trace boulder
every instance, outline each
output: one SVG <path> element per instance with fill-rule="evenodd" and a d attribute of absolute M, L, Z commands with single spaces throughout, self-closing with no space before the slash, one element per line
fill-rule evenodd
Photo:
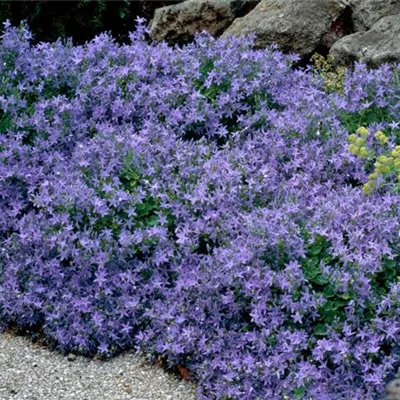
<path fill-rule="evenodd" d="M 193 39 L 194 36 L 197 32 L 206 31 L 212 35 L 217 36 L 221 35 L 233 21 L 236 17 L 241 17 L 251 10 L 258 4 L 260 0 L 187 0 L 179 4 L 163 7 L 156 10 L 153 19 L 149 24 L 150 36 L 153 40 L 160 41 L 164 40 L 170 43 L 186 43 Z"/>
<path fill-rule="evenodd" d="M 224 38 L 232 35 L 236 36 L 255 33 L 256 37 L 256 46 L 260 47 L 264 47 L 271 44 L 277 44 L 285 51 L 295 52 L 303 56 L 307 56 L 313 53 L 319 46 L 323 44 L 323 39 L 337 19 L 343 14 L 348 6 L 347 1 L 343 0 L 263 0 L 249 13 L 244 17 L 236 19 L 233 23 L 225 32 L 222 37 Z"/>
<path fill-rule="evenodd" d="M 333 56 L 336 64 L 346 65 L 350 65 L 355 61 L 361 61 L 365 62 L 371 66 L 377 66 L 382 63 L 387 62 L 400 62 L 400 14 L 382 18 L 368 31 L 355 33 L 342 38 L 333 45 L 330 52 Z"/>
<path fill-rule="evenodd" d="M 377 22 L 382 18 L 391 15 L 400 14 L 400 0 L 350 0 L 352 11 L 355 32 L 364 31 L 369 29 Z"/>

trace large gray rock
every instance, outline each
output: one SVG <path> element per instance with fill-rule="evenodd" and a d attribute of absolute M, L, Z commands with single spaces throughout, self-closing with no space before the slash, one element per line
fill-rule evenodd
<path fill-rule="evenodd" d="M 302 56 L 306 56 L 312 54 L 322 42 L 334 22 L 344 13 L 348 3 L 344 0 L 263 0 L 256 8 L 244 17 L 236 19 L 233 23 L 222 36 L 224 38 L 232 35 L 237 36 L 254 33 L 256 34 L 256 46 L 263 47 L 270 44 L 278 44 L 284 50 L 298 53 Z"/>
<path fill-rule="evenodd" d="M 254 8 L 258 4 L 260 0 L 187 0 L 183 2 L 175 5 L 163 7 L 155 11 L 154 17 L 149 26 L 151 39 L 158 41 L 166 40 L 171 43 L 185 43 L 193 39 L 195 33 L 202 31 L 206 31 L 214 36 L 218 36 L 224 32 L 235 18 L 243 16 Z"/>
<path fill-rule="evenodd" d="M 369 29 L 377 22 L 382 18 L 391 15 L 400 14 L 400 0 L 350 0 L 350 4 L 352 8 L 353 19 L 355 31 L 365 31 Z"/>
<path fill-rule="evenodd" d="M 331 48 L 331 52 L 337 64 L 350 65 L 357 60 L 365 62 L 373 67 L 385 62 L 400 62 L 400 14 L 396 15 L 385 17 L 380 20 L 367 32 L 359 32 L 345 37 L 336 42 Z"/>

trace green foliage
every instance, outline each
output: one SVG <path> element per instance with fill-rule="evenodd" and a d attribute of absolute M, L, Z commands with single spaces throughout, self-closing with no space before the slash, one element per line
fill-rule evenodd
<path fill-rule="evenodd" d="M 324 298 L 324 304 L 318 309 L 320 317 L 313 327 L 314 334 L 318 336 L 324 336 L 328 326 L 332 325 L 336 320 L 343 321 L 345 318 L 345 307 L 350 300 L 354 299 L 354 293 L 351 289 L 347 292 L 342 292 L 336 283 L 330 277 L 323 272 L 322 265 L 334 265 L 340 262 L 329 254 L 330 243 L 325 240 L 322 236 L 316 238 L 308 247 L 306 256 L 301 262 L 304 275 L 310 284 L 313 290 Z"/>
<path fill-rule="evenodd" d="M 129 220 L 133 229 L 146 229 L 159 225 L 158 214 L 161 213 L 166 217 L 168 227 L 173 233 L 174 229 L 174 219 L 168 210 L 162 208 L 157 200 L 148 193 L 143 184 L 146 179 L 141 173 L 140 169 L 134 165 L 134 154 L 127 154 L 124 159 L 124 163 L 119 176 L 119 180 L 121 184 L 121 189 L 131 194 L 137 194 L 140 189 L 146 193 L 143 199 L 135 204 L 135 215 L 130 217 L 124 209 L 116 209 L 110 205 L 110 212 L 105 215 L 91 215 L 89 214 L 81 216 L 77 219 L 73 217 L 77 212 L 73 205 L 66 210 L 77 223 L 77 228 L 83 229 L 87 226 L 92 225 L 93 231 L 100 232 L 108 228 L 116 239 L 119 235 L 123 225 Z M 104 190 L 104 185 L 112 183 L 108 180 L 101 179 L 96 186 L 90 185 L 98 196 L 104 200 L 109 201 L 112 195 L 108 193 Z M 82 168 L 83 178 L 89 183 L 93 177 L 94 171 L 87 168 Z M 146 245 L 151 246 L 155 244 L 151 239 L 144 239 Z M 94 222 L 91 218 L 95 218 Z"/>
<path fill-rule="evenodd" d="M 302 269 L 305 277 L 310 284 L 314 292 L 322 296 L 324 300 L 324 304 L 318 308 L 319 318 L 313 325 L 313 333 L 318 337 L 324 337 L 327 333 L 328 327 L 334 327 L 336 321 L 345 321 L 346 317 L 345 309 L 350 301 L 357 301 L 356 291 L 350 286 L 347 291 L 343 291 L 335 280 L 330 276 L 323 272 L 322 265 L 344 268 L 339 265 L 339 260 L 329 253 L 330 244 L 324 237 L 320 236 L 308 245 L 306 257 L 301 262 Z M 398 280 L 400 276 L 400 257 L 393 260 L 387 259 L 382 260 L 382 269 L 375 274 L 369 276 L 372 288 L 378 296 L 384 296 L 390 291 L 390 286 Z M 366 321 L 370 321 L 375 314 L 374 308 L 374 304 L 368 304 L 365 309 L 360 309 L 360 314 Z"/>
<path fill-rule="evenodd" d="M 390 114 L 387 108 L 383 107 L 384 108 L 379 107 L 374 104 L 367 108 L 355 113 L 345 112 L 342 113 L 342 121 L 344 125 L 347 129 L 349 133 L 355 133 L 360 126 L 368 126 L 374 123 L 382 123 L 386 122 L 389 123 L 394 121 Z"/>
<path fill-rule="evenodd" d="M 195 88 L 200 91 L 201 94 L 205 96 L 210 103 L 214 104 L 217 97 L 222 93 L 227 91 L 230 87 L 230 82 L 227 78 L 219 84 L 205 85 L 208 76 L 214 69 L 214 59 L 206 59 L 199 67 L 200 76 L 194 80 Z"/>
<path fill-rule="evenodd" d="M 391 259 L 387 259 L 383 260 L 383 269 L 371 277 L 371 285 L 375 293 L 381 296 L 386 295 L 389 291 L 391 285 L 399 280 L 400 276 L 400 256 L 395 257 L 397 258 Z"/>
<path fill-rule="evenodd" d="M 293 399 L 296 400 L 300 400 L 304 398 L 306 391 L 307 390 L 303 387 L 298 387 L 293 390 Z"/>
<path fill-rule="evenodd" d="M 169 211 L 161 207 L 160 202 L 148 193 L 147 193 L 142 202 L 136 204 L 135 208 L 136 214 L 135 221 L 136 219 L 136 228 L 140 228 L 144 229 L 153 227 L 158 225 L 159 222 L 157 214 L 161 213 L 166 217 L 170 231 L 174 232 L 174 218 Z M 139 168 L 135 167 L 133 161 L 133 154 L 128 154 L 125 158 L 124 165 L 120 178 L 124 190 L 130 193 L 135 193 L 139 187 L 143 188 L 142 184 L 146 177 L 143 177 Z"/>
<path fill-rule="evenodd" d="M 9 127 L 11 126 L 11 118 L 8 114 L 3 112 L 4 111 L 0 111 L 0 134 L 6 132 Z"/>

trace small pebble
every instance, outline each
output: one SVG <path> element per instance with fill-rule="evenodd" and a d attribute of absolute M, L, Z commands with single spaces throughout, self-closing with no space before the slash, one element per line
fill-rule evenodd
<path fill-rule="evenodd" d="M 386 387 L 386 400 L 400 400 L 400 379 L 393 379 Z"/>
<path fill-rule="evenodd" d="M 71 354 L 65 355 L 32 344 L 32 342 L 21 336 L 8 336 L 0 333 L 0 400 L 169 400 L 196 400 L 196 387 L 190 382 L 181 380 L 163 370 L 158 366 L 153 366 L 132 352 L 128 352 L 107 361 L 97 360 Z"/>

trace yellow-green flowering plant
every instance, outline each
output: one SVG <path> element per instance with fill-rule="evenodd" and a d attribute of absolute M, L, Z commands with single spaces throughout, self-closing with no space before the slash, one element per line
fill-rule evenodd
<path fill-rule="evenodd" d="M 380 150 L 380 154 L 372 148 L 368 148 L 367 142 L 371 133 L 366 127 L 359 127 L 355 134 L 351 134 L 348 139 L 349 144 L 348 149 L 350 153 L 359 158 L 368 160 L 373 162 L 373 172 L 368 176 L 368 180 L 363 187 L 364 194 L 370 194 L 378 188 L 386 186 L 392 186 L 393 190 L 398 191 L 400 188 L 400 145 L 391 144 L 387 135 L 383 132 L 379 130 L 374 135 L 374 147 Z"/>
<path fill-rule="evenodd" d="M 334 59 L 331 54 L 326 57 L 316 53 L 310 58 L 312 63 L 319 76 L 323 79 L 324 83 L 324 89 L 330 92 L 335 92 L 342 93 L 344 89 L 344 80 L 346 72 L 346 68 L 342 67 L 338 67 L 334 65 Z"/>

